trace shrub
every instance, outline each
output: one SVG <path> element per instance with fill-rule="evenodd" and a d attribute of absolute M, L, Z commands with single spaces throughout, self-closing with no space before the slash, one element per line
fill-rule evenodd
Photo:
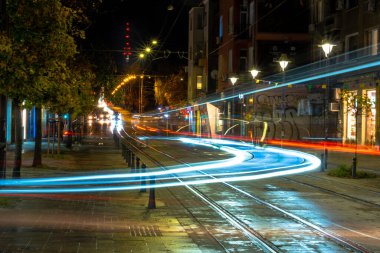
<path fill-rule="evenodd" d="M 352 171 L 350 166 L 343 164 L 342 164 L 335 168 L 330 170 L 327 174 L 330 176 L 345 178 L 351 178 L 352 176 Z M 368 172 L 361 171 L 357 171 L 356 174 L 356 178 L 375 178 L 376 176 L 376 174 Z"/>

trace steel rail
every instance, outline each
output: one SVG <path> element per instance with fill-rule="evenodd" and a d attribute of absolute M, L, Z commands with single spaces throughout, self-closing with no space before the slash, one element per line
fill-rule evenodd
<path fill-rule="evenodd" d="M 366 248 L 356 243 L 326 230 L 306 220 L 283 209 L 270 203 L 242 190 L 239 188 L 229 183 L 223 182 L 221 183 L 253 199 L 257 202 L 272 209 L 277 211 L 291 219 L 310 228 L 327 237 L 334 241 L 338 244 L 344 247 L 354 250 L 354 251 L 366 253 L 369 252 Z M 171 155 L 156 149 L 156 151 L 165 156 L 169 157 L 179 163 L 183 164 L 187 166 L 192 166 L 187 163 L 176 158 Z M 199 172 L 208 176 L 214 178 L 213 176 L 206 173 L 207 172 L 199 171 Z M 192 188 L 196 188 L 193 185 Z M 246 223 L 245 226 L 249 226 Z M 265 237 L 260 236 L 263 238 Z"/>

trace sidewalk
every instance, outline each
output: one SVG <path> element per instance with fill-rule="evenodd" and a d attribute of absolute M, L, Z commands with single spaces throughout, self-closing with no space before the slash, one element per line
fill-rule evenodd
<path fill-rule="evenodd" d="M 4 205 L 0 203 L 0 252 L 187 252 L 218 252 L 218 246 L 206 237 L 200 226 L 172 195 L 168 189 L 163 188 L 156 190 L 156 201 L 157 209 L 147 209 L 149 193 L 141 193 L 137 190 L 132 191 L 67 194 L 20 196 L 8 198 Z M 21 173 L 22 177 L 44 177 L 87 173 L 97 171 L 113 170 L 118 168 L 130 173 L 130 169 L 122 158 L 121 151 L 115 148 L 112 137 L 88 139 L 84 144 L 69 150 L 62 143 L 60 156 L 46 155 L 46 143 L 43 144 L 44 153 L 43 158 L 44 168 L 31 168 L 33 156 L 34 142 L 24 142 L 23 166 Z M 314 171 L 314 172 L 286 177 L 307 184 L 335 191 L 343 195 L 357 197 L 380 205 L 380 177 L 373 179 L 344 179 L 327 176 L 326 172 Z M 359 169 L 367 169 L 379 174 L 380 170 L 380 157 L 359 155 Z M 330 152 L 329 163 L 329 169 L 340 164 L 349 164 L 352 160 L 352 154 Z M 281 178 L 274 179 L 260 180 L 255 183 L 261 189 L 277 180 L 278 186 L 285 186 L 287 182 L 281 182 Z M 13 147 L 9 146 L 7 154 L 8 175 L 11 175 Z M 306 150 L 316 156 L 320 156 L 321 150 Z M 302 186 L 292 186 L 294 191 L 302 192 Z M 319 190 L 311 189 L 312 196 Z M 369 194 L 364 188 L 377 193 Z M 336 199 L 332 199 L 330 203 L 335 203 Z M 288 206 L 290 212 L 296 212 Z M 349 217 L 344 220 L 350 222 Z M 0 200 L 5 198 L 0 195 Z"/>
<path fill-rule="evenodd" d="M 156 209 L 147 209 L 149 193 L 141 193 L 137 190 L 132 191 L 67 194 L 41 195 L 25 195 L 14 197 L 8 197 L 0 196 L 5 201 L 0 203 L 0 252 L 112 252 L 201 252 L 189 236 L 185 227 L 181 225 L 178 217 L 188 217 L 186 211 L 179 208 L 165 189 L 158 189 L 156 193 Z M 24 143 L 23 165 L 21 172 L 22 177 L 46 177 L 107 170 L 118 168 L 130 171 L 122 158 L 120 150 L 115 148 L 112 138 L 105 138 L 100 141 L 87 142 L 77 150 L 69 150 L 62 145 L 62 155 L 47 156 L 44 142 L 43 168 L 30 168 L 32 162 L 34 143 L 30 142 Z M 9 146 L 7 154 L 8 175 L 10 175 L 13 162 L 13 147 Z"/>

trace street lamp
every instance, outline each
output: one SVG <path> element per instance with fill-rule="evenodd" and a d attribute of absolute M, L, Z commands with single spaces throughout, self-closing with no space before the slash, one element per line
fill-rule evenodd
<path fill-rule="evenodd" d="M 323 50 L 325 54 L 326 58 L 328 58 L 328 56 L 332 51 L 333 47 L 337 45 L 332 44 L 327 41 L 323 41 L 323 44 L 318 45 L 319 48 L 320 46 Z"/>
<path fill-rule="evenodd" d="M 259 73 L 260 71 L 254 68 L 249 71 L 251 74 L 253 79 L 255 79 Z"/>
<path fill-rule="evenodd" d="M 278 62 L 283 72 L 285 71 L 285 69 L 291 61 L 288 58 L 286 54 L 281 54 L 281 55 L 277 62 Z"/>
<path fill-rule="evenodd" d="M 229 78 L 233 86 L 234 86 L 238 79 L 238 77 L 233 76 Z"/>
<path fill-rule="evenodd" d="M 327 76 L 327 83 L 325 93 L 325 97 L 324 101 L 325 105 L 324 112 L 324 144 L 323 163 L 320 169 L 323 171 L 327 169 L 328 152 L 326 144 L 327 144 L 328 134 L 328 122 L 327 124 L 328 118 L 328 107 L 329 103 L 328 98 L 329 94 L 329 80 Z M 318 45 L 319 48 L 320 46 L 325 54 L 326 60 L 326 70 L 328 66 L 328 57 L 332 50 L 335 45 L 327 41 L 322 41 L 322 44 Z"/>
<path fill-rule="evenodd" d="M 234 76 L 232 76 L 229 78 L 232 84 L 233 88 L 232 104 L 231 116 L 234 117 L 235 105 L 234 106 L 235 102 L 234 93 L 235 93 L 234 88 L 235 90 L 234 86 L 237 81 L 238 81 L 238 77 Z M 232 133 L 234 134 L 234 129 L 232 129 Z"/>
<path fill-rule="evenodd" d="M 281 121 L 280 119 L 281 125 L 281 146 L 282 148 L 282 143 L 284 136 L 284 124 L 283 120 L 285 112 L 285 89 L 283 85 L 282 89 L 281 102 Z M 282 70 L 282 82 L 284 85 L 285 79 L 285 69 L 291 61 L 288 58 L 286 54 L 281 54 L 280 59 L 279 57 L 278 62 Z"/>

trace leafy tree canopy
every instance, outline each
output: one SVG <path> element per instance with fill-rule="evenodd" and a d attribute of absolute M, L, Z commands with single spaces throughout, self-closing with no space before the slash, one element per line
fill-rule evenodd
<path fill-rule="evenodd" d="M 17 98 L 20 100 L 28 100 L 33 103 L 40 104 L 46 96 L 52 84 L 66 86 L 70 71 L 67 65 L 67 60 L 71 58 L 77 53 L 75 41 L 68 31 L 72 30 L 72 9 L 63 6 L 58 0 L 40 0 L 36 1 L 22 0 L 14 0 L 6 2 L 6 12 L 9 18 L 8 30 L 0 35 L 0 46 L 3 50 L 0 51 L 0 74 L 2 78 L 0 80 L 0 91 L 13 98 Z M 67 87 L 59 87 L 63 89 L 67 89 Z"/>

